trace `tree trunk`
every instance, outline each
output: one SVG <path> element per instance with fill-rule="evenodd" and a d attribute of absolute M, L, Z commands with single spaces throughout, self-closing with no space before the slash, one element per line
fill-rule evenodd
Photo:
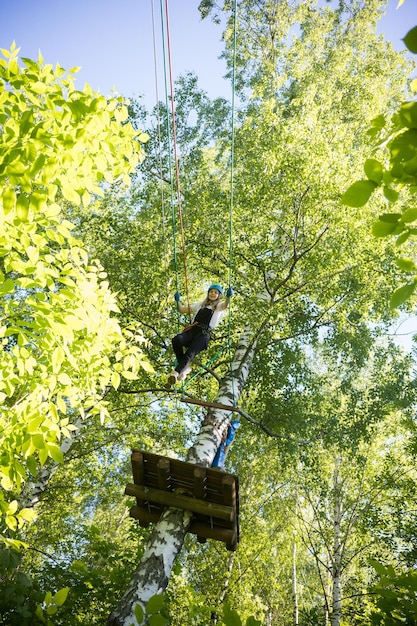
<path fill-rule="evenodd" d="M 177 509 L 167 508 L 154 528 L 141 561 L 133 575 L 127 590 L 108 619 L 107 626 L 139 626 L 133 611 L 139 603 L 145 611 L 146 602 L 154 595 L 163 592 L 168 585 L 172 566 L 182 547 L 192 514 Z M 240 397 L 250 371 L 256 344 L 253 340 L 251 331 L 247 328 L 241 336 L 234 354 L 229 371 L 222 380 L 215 401 L 225 405 L 235 405 Z M 187 461 L 206 467 L 210 467 L 229 425 L 230 413 L 222 409 L 210 408 L 194 443 L 188 452 Z"/>
<path fill-rule="evenodd" d="M 233 567 L 235 559 L 235 553 L 229 554 L 228 563 L 226 574 L 223 580 L 223 584 L 216 604 L 219 606 L 222 606 L 226 599 L 227 593 L 228 588 Z M 210 625 L 214 625 L 218 623 L 219 617 L 217 610 L 214 610 L 211 615 Z"/>
<path fill-rule="evenodd" d="M 292 572 L 292 586 L 293 604 L 293 608 L 294 626 L 298 626 L 299 622 L 298 598 L 297 581 L 296 552 L 297 554 L 296 531 L 294 531 L 293 546 L 293 552 L 292 559 L 293 557 Z"/>
<path fill-rule="evenodd" d="M 52 461 L 52 459 L 48 459 L 48 462 L 42 467 L 36 480 L 25 483 L 18 498 L 19 508 L 33 508 L 38 504 L 42 495 L 46 490 L 50 480 L 55 472 L 61 465 Z M 75 422 L 76 429 L 71 438 L 65 438 L 60 445 L 60 449 L 64 457 L 75 443 L 81 434 L 85 423 L 82 418 L 78 418 Z"/>
<path fill-rule="evenodd" d="M 334 530 L 333 541 L 332 587 L 332 603 L 331 626 L 340 626 L 341 616 L 341 581 L 342 559 L 342 535 L 341 531 L 342 515 L 341 490 L 340 479 L 340 457 L 335 458 L 335 465 L 333 485 L 334 508 L 333 525 Z"/>

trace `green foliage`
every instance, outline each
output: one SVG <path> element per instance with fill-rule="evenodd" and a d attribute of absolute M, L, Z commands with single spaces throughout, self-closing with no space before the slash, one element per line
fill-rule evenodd
<path fill-rule="evenodd" d="M 83 92 L 74 90 L 73 69 L 68 75 L 59 67 L 23 59 L 24 69 L 19 66 L 17 48 L 13 45 L 10 51 L 4 49 L 0 64 L 0 336 L 2 348 L 0 355 L 0 439 L 1 445 L 0 468 L 0 521 L 13 533 L 34 516 L 32 512 L 18 507 L 18 496 L 29 476 L 35 480 L 39 469 L 47 463 L 64 463 L 60 445 L 64 439 L 73 437 L 79 427 L 77 420 L 88 412 L 106 417 L 106 405 L 102 400 L 107 388 L 119 386 L 121 378 L 135 378 L 140 367 L 147 366 L 138 345 L 142 340 L 139 334 L 122 330 L 114 314 L 119 310 L 100 263 L 90 262 L 83 244 L 72 235 L 73 225 L 61 216 L 63 201 L 87 205 L 93 197 L 103 195 L 102 186 L 119 178 L 126 184 L 144 154 L 140 144 L 146 138 L 126 122 L 127 106 L 121 98 L 107 100 L 86 86 Z"/>
<path fill-rule="evenodd" d="M 379 580 L 377 584 L 372 587 L 371 591 L 376 597 L 375 602 L 377 609 L 371 612 L 370 619 L 372 624 L 382 626 L 399 626 L 403 624 L 415 625 L 417 622 L 417 573 L 414 569 L 400 574 L 395 572 L 394 568 L 391 565 L 385 566 L 374 559 L 371 563 L 379 576 Z"/>
<path fill-rule="evenodd" d="M 140 625 L 146 617 L 146 624 L 153 626 L 167 626 L 172 623 L 170 616 L 165 594 L 159 594 L 150 598 L 146 605 L 146 609 L 145 613 L 140 605 L 135 606 L 135 617 Z M 226 601 L 222 608 L 222 616 L 217 616 L 217 623 L 220 626 L 243 626 L 243 622 L 239 616 L 238 612 L 232 609 Z M 245 622 L 245 626 L 261 626 L 261 622 L 250 616 Z M 193 623 L 197 623 L 193 615 Z"/>
<path fill-rule="evenodd" d="M 406 35 L 403 40 L 407 48 L 413 53 L 417 54 L 417 26 L 416 26 L 410 30 Z"/>
<path fill-rule="evenodd" d="M 332 454 L 344 452 L 344 611 L 358 607 L 360 590 L 368 585 L 369 570 L 360 559 L 371 550 L 395 552 L 395 540 L 406 541 L 397 529 L 378 521 L 385 509 L 376 498 L 404 499 L 404 487 L 388 489 L 383 463 L 395 442 L 400 450 L 393 467 L 404 465 L 405 431 L 390 426 L 394 415 L 401 415 L 414 397 L 406 366 L 392 349 L 375 356 L 374 335 L 386 313 L 386 295 L 392 288 L 390 247 L 382 237 L 374 241 L 370 231 L 376 213 L 372 204 L 353 213 L 340 205 L 340 192 L 355 176 L 365 178 L 365 194 L 383 184 L 390 195 L 378 158 L 368 160 L 362 177 L 355 168 L 369 151 L 366 130 L 376 110 L 386 111 L 388 88 L 397 102 L 403 86 L 403 59 L 372 36 L 371 26 L 381 2 L 367 1 L 363 17 L 358 7 L 348 18 L 341 5 L 338 11 L 310 2 L 259 2 L 248 0 L 240 4 L 238 53 L 242 106 L 237 118 L 233 227 L 235 295 L 232 302 L 232 345 L 245 324 L 253 330 L 259 346 L 241 403 L 254 423 L 243 420 L 238 439 L 227 458 L 228 469 L 239 474 L 241 543 L 233 561 L 218 541 L 200 545 L 190 534 L 179 558 L 183 584 L 173 575 L 168 601 L 152 600 L 146 610 L 155 623 L 208 625 L 213 611 L 220 623 L 257 625 L 254 615 L 271 623 L 292 622 L 291 568 L 294 537 L 298 537 L 299 603 L 307 624 L 322 618 L 325 595 L 320 579 L 327 581 L 334 548 Z M 178 322 L 172 299 L 175 283 L 170 217 L 161 208 L 161 195 L 169 195 L 169 142 L 162 129 L 163 171 L 158 177 L 156 115 L 148 149 L 151 155 L 128 195 L 117 186 L 104 184 L 105 198 L 93 192 L 93 203 L 71 206 L 67 195 L 65 217 L 77 227 L 67 229 L 103 264 L 112 290 L 118 292 L 121 324 L 130 329 L 140 325 L 149 341 L 143 348 L 157 366 L 156 373 L 128 367 L 123 349 L 103 363 L 106 421 L 89 420 L 87 428 L 73 432 L 80 437 L 52 478 L 38 508 L 38 523 L 24 528 L 26 542 L 45 551 L 27 556 L 25 571 L 34 572 L 43 589 L 72 588 L 68 600 L 59 611 L 65 626 L 100 625 L 126 588 L 150 532 L 129 519 L 122 487 L 130 479 L 129 446 L 184 457 L 203 416 L 197 409 L 182 406 L 165 393 L 161 383 L 172 360 L 168 341 Z M 210 103 L 190 79 L 180 82 L 176 103 L 188 273 L 192 297 L 200 296 L 204 281 L 224 281 L 227 272 L 230 136 L 228 106 Z M 229 366 L 227 354 L 191 388 L 200 397 L 214 398 L 219 380 Z M 69 435 L 78 409 L 64 396 Z M 51 239 L 54 256 L 64 248 L 85 247 L 66 238 L 63 244 Z M 46 292 L 45 303 L 61 286 L 59 273 L 53 288 L 35 286 L 36 293 Z M 90 369 L 85 357 L 73 385 L 81 385 Z M 4 275 L 4 298 L 16 298 L 9 276 Z M 60 315 L 73 314 L 78 302 L 64 301 Z M 34 423 L 34 442 L 42 445 L 45 432 Z M 72 379 L 75 364 L 64 361 L 61 372 Z M 79 348 L 61 334 L 58 341 L 72 352 Z M 59 451 L 48 446 L 47 468 Z M 57 351 L 57 389 L 69 379 L 58 379 L 61 369 Z M 37 451 L 33 461 L 23 460 L 37 474 Z M 82 345 L 86 332 L 74 330 L 74 336 Z M 373 131 L 381 132 L 385 118 L 373 124 Z M 300 33 L 289 46 L 288 32 Z M 403 110 L 404 119 L 414 119 L 412 111 Z M 64 207 L 58 190 L 54 203 Z M 33 339 L 23 346 L 31 353 Z M 13 207 L 13 194 L 4 198 Z M 31 322 L 32 307 L 24 315 Z M 61 221 L 48 230 L 58 231 Z M 56 313 L 50 306 L 47 319 Z"/>
<path fill-rule="evenodd" d="M 37 583 L 21 570 L 22 553 L 10 548 L 0 548 L 0 579 L 1 583 L 0 604 L 0 626 L 53 626 L 54 621 L 49 618 L 58 615 L 61 608 L 67 600 L 69 589 L 64 587 L 53 594 L 49 591 L 44 594 Z"/>
<path fill-rule="evenodd" d="M 378 139 L 377 147 L 384 146 L 388 154 L 385 164 L 374 158 L 365 160 L 364 168 L 367 179 L 355 182 L 342 194 L 342 203 L 354 208 L 363 207 L 369 200 L 376 189 L 380 190 L 385 200 L 393 204 L 399 202 L 399 211 L 395 213 L 383 213 L 372 227 L 373 235 L 379 238 L 395 236 L 397 246 L 403 246 L 417 235 L 417 210 L 415 206 L 417 189 L 417 101 L 402 102 L 388 122 L 382 114 L 373 120 L 369 133 L 371 137 Z M 417 288 L 417 278 L 412 281 L 396 289 L 391 297 L 390 306 L 394 309 L 411 299 Z M 417 26 L 405 35 L 404 42 L 410 52 L 417 53 Z M 405 272 L 416 273 L 416 264 L 411 258 L 397 260 L 399 267 Z"/>

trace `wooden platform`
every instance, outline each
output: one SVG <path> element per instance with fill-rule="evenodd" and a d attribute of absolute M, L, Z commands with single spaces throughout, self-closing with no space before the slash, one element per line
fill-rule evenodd
<path fill-rule="evenodd" d="M 129 483 L 125 489 L 125 494 L 136 497 L 136 506 L 131 507 L 130 516 L 138 519 L 141 526 L 146 527 L 158 521 L 163 511 L 167 506 L 192 511 L 192 518 L 188 531 L 197 535 L 198 540 L 203 543 L 209 538 L 224 542 L 228 550 L 235 551 L 239 542 L 239 525 L 238 521 L 239 505 L 239 489 L 237 477 L 214 468 L 207 468 L 190 463 L 134 449 L 131 456 L 132 470 L 134 483 Z"/>

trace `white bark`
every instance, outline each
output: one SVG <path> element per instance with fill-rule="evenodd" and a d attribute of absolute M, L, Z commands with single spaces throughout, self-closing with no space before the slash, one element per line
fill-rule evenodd
<path fill-rule="evenodd" d="M 296 560 L 297 554 L 296 531 L 294 531 L 293 548 L 293 553 L 292 558 L 293 562 L 292 567 L 292 586 L 293 604 L 293 608 L 294 626 L 298 626 L 299 622 L 298 596 L 297 573 Z"/>
<path fill-rule="evenodd" d="M 20 508 L 32 508 L 37 505 L 42 495 L 46 490 L 50 480 L 55 472 L 61 465 L 58 463 L 53 463 L 51 458 L 48 462 L 40 471 L 36 481 L 29 481 L 23 487 L 18 499 Z M 77 428 L 73 432 L 73 436 L 70 438 L 65 438 L 61 444 L 60 449 L 64 457 L 79 437 L 84 423 L 81 417 L 73 425 Z"/>
<path fill-rule="evenodd" d="M 144 609 L 150 597 L 165 590 L 168 585 L 172 566 L 176 557 L 180 553 L 191 517 L 190 513 L 171 508 L 165 510 L 159 521 L 154 527 L 143 557 L 134 574 L 127 590 L 110 616 L 106 626 L 140 626 L 134 614 L 135 605 L 140 604 Z M 234 354 L 230 368 L 220 385 L 215 402 L 226 405 L 236 405 L 239 399 L 251 368 L 255 347 L 250 330 L 246 329 L 242 334 Z M 209 419 L 204 421 L 195 442 L 188 452 L 187 461 L 209 468 L 230 422 L 230 413 L 222 409 L 211 409 L 207 411 Z"/>
<path fill-rule="evenodd" d="M 340 458 L 335 458 L 335 466 L 333 483 L 334 499 L 333 524 L 333 554 L 332 577 L 332 607 L 331 622 L 332 626 L 340 626 L 342 605 L 341 590 L 342 556 L 343 547 L 342 546 L 342 534 L 341 530 L 342 518 L 341 488 L 340 479 Z"/>

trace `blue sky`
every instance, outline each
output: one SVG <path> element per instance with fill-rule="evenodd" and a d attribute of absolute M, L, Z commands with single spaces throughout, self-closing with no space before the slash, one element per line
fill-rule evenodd
<path fill-rule="evenodd" d="M 114 87 L 125 96 L 144 95 L 146 104 L 151 107 L 156 100 L 156 88 L 152 28 L 152 0 L 22 0 L 0 0 L 0 47 L 9 48 L 13 40 L 21 48 L 20 55 L 36 59 L 40 50 L 46 62 L 54 64 L 58 62 L 66 69 L 81 65 L 76 84 L 81 89 L 86 82 L 107 96 Z M 199 0 L 169 0 L 171 54 L 174 77 L 188 70 L 193 71 L 198 75 L 200 87 L 207 91 L 210 97 L 222 96 L 231 99 L 229 82 L 223 79 L 226 64 L 218 58 L 222 48 L 221 37 L 221 27 L 213 24 L 209 18 L 201 22 L 198 10 Z M 399 50 L 405 49 L 401 39 L 409 29 L 417 23 L 417 0 L 407 0 L 397 9 L 398 0 L 389 0 L 387 14 L 381 21 L 378 30 Z M 161 29 L 159 25 L 159 1 L 154 0 L 158 60 L 162 63 Z M 158 85 L 159 97 L 163 99 L 163 73 L 158 70 Z"/>

